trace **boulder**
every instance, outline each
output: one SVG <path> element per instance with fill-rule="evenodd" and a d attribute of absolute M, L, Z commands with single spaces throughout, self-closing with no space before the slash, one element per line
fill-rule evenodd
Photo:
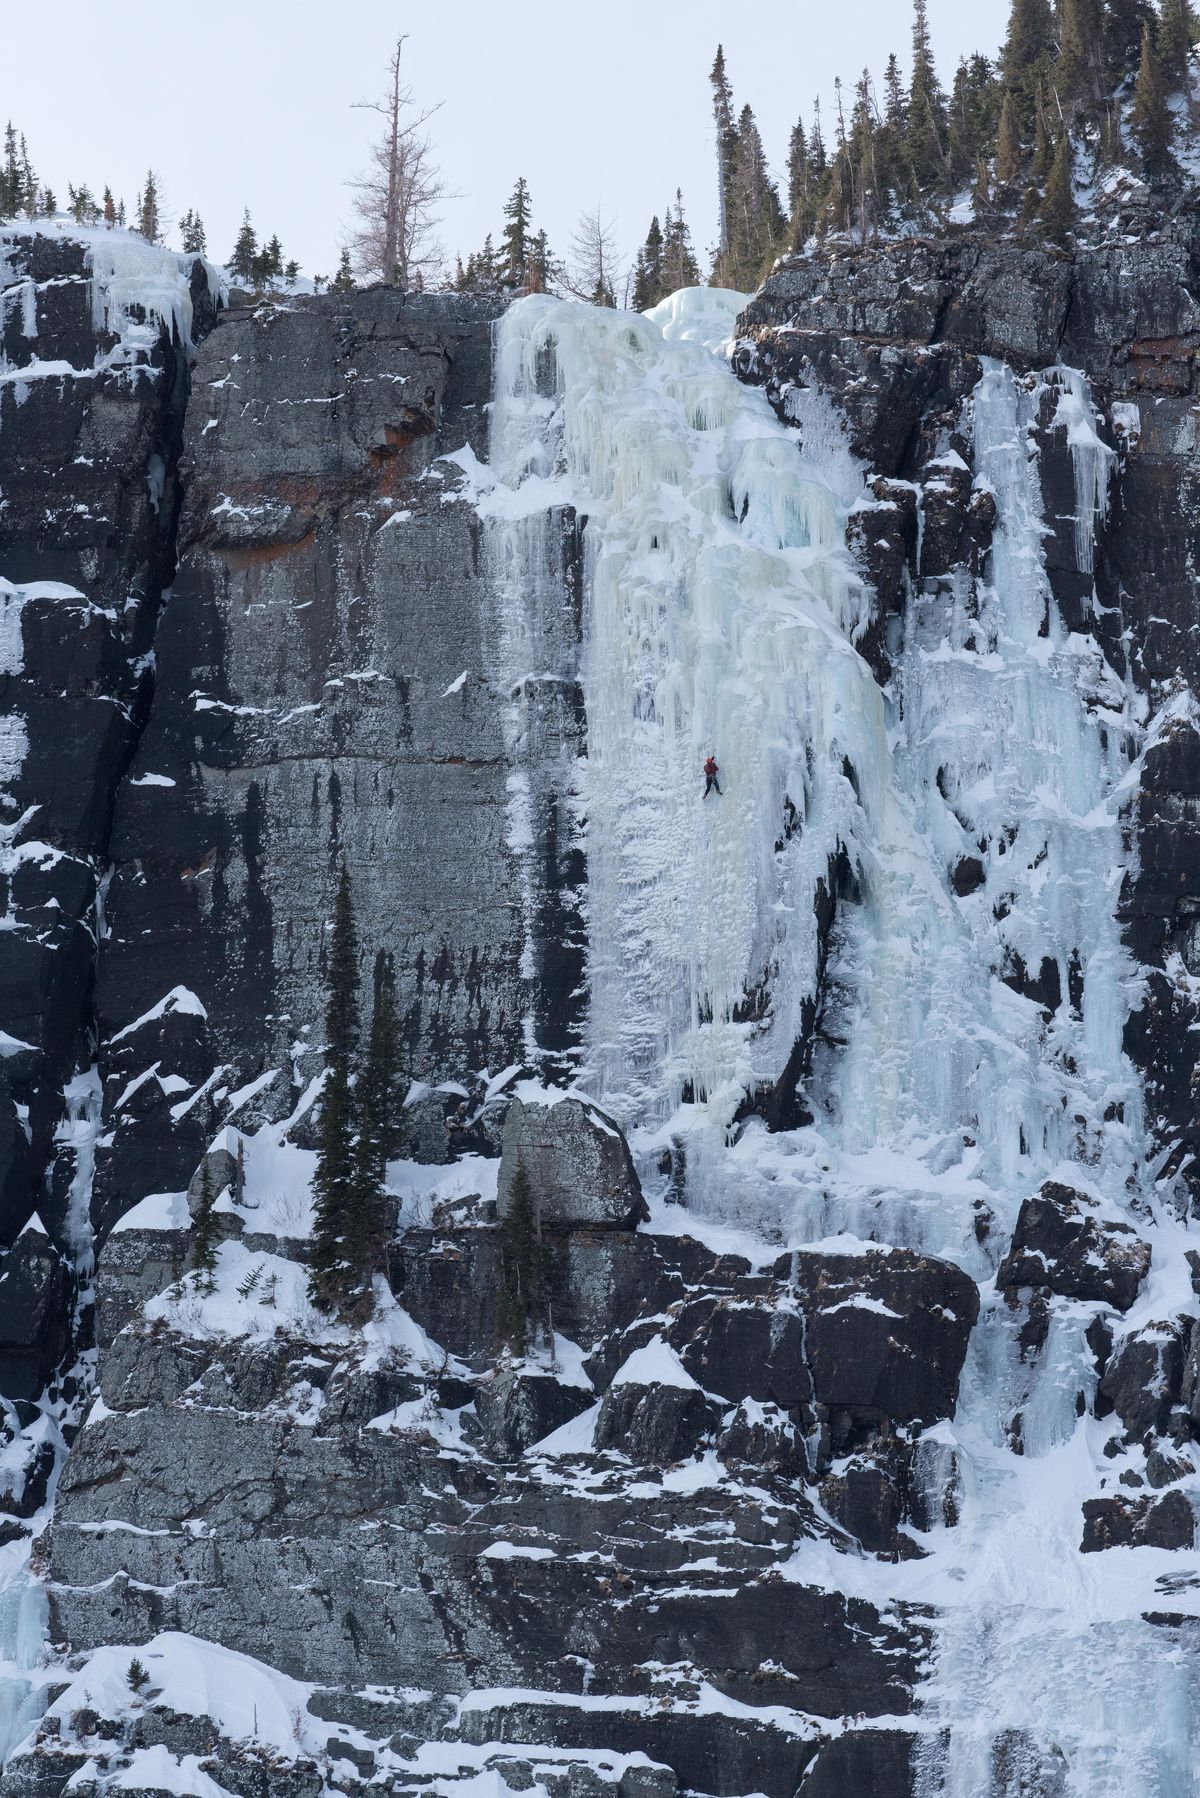
<path fill-rule="evenodd" d="M 1185 1359 L 1191 1335 L 1191 1319 L 1170 1323 L 1156 1323 L 1125 1339 L 1111 1356 L 1099 1386 L 1097 1410 L 1102 1416 L 1115 1412 L 1125 1428 L 1127 1439 L 1133 1441 L 1164 1432 L 1173 1408 L 1181 1402 L 1185 1368 Z"/>
<path fill-rule="evenodd" d="M 807 1477 L 808 1465 L 805 1444 L 796 1425 L 786 1412 L 775 1405 L 747 1398 L 724 1417 L 716 1445 L 717 1456 L 728 1465 L 744 1464 L 748 1467 L 774 1471 L 788 1478 L 802 1480 Z"/>
<path fill-rule="evenodd" d="M 1172 1490 L 1160 1498 L 1145 1497 L 1136 1501 L 1122 1497 L 1101 1498 L 1085 1501 L 1083 1508 L 1084 1524 L 1081 1553 L 1096 1552 L 1115 1547 L 1148 1546 L 1172 1550 L 1192 1549 L 1195 1541 L 1195 1516 L 1190 1500 L 1182 1491 Z"/>
<path fill-rule="evenodd" d="M 523 1364 L 499 1368 L 491 1379 L 480 1384 L 475 1391 L 475 1405 L 481 1431 L 490 1453 L 500 1460 L 513 1460 L 594 1403 L 595 1396 L 589 1385 L 566 1383 L 544 1367 Z"/>
<path fill-rule="evenodd" d="M 720 1420 L 720 1408 L 704 1393 L 663 1338 L 659 1336 L 629 1357 L 619 1370 L 601 1404 L 593 1441 L 598 1449 L 614 1449 L 636 1462 L 666 1464 L 689 1458 L 715 1432 Z"/>
<path fill-rule="evenodd" d="M 969 1337 L 978 1316 L 979 1298 L 975 1283 L 956 1266 L 898 1248 L 855 1255 L 828 1255 L 800 1250 L 776 1263 L 776 1277 L 790 1278 L 804 1315 L 806 1353 L 817 1403 L 833 1415 L 834 1453 L 848 1452 L 863 1436 L 881 1425 L 928 1424 L 954 1416 L 961 1371 Z"/>
<path fill-rule="evenodd" d="M 1104 1302 L 1123 1312 L 1129 1310 L 1150 1267 L 1151 1249 L 1127 1224 L 1100 1220 L 1091 1201 L 1084 1195 L 1058 1183 L 1048 1181 L 1037 1196 L 1023 1202 L 1010 1249 L 997 1274 L 997 1288 L 1044 1287 L 1060 1296 Z"/>
<path fill-rule="evenodd" d="M 13 1246 L 0 1258 L 0 1393 L 14 1399 L 36 1399 L 66 1355 L 70 1342 L 70 1306 L 75 1287 L 72 1269 L 50 1239 L 36 1214 L 24 1227 Z"/>
<path fill-rule="evenodd" d="M 791 1410 L 812 1405 L 813 1389 L 805 1352 L 805 1323 L 803 1313 L 785 1288 L 776 1284 L 768 1299 L 700 1298 L 681 1307 L 667 1334 L 686 1368 L 702 1387 L 735 1403 L 747 1398 Z"/>
<path fill-rule="evenodd" d="M 518 1168 L 523 1169 L 531 1187 L 539 1223 L 550 1228 L 631 1229 L 649 1216 L 626 1140 L 618 1127 L 593 1106 L 568 1097 L 548 1102 L 513 1098 L 506 1117 L 498 1182 L 498 1208 L 502 1219 L 510 1209 L 513 1183 Z"/>

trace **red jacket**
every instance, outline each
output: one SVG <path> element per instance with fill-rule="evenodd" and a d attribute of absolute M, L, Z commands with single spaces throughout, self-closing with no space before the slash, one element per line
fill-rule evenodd
<path fill-rule="evenodd" d="M 707 778 L 713 778 L 718 772 L 718 766 L 714 757 L 710 756 L 706 761 L 704 767 L 704 771 Z"/>

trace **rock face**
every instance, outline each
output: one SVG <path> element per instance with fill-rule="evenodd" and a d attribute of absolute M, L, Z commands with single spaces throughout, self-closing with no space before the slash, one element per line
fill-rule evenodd
<path fill-rule="evenodd" d="M 118 287 L 103 243 L 0 227 L 0 491 L 0 597 L 5 629 L 0 665 L 5 710 L 0 767 L 4 839 L 3 898 L 9 929 L 0 963 L 0 1008 L 5 1032 L 0 1075 L 0 1242 L 9 1245 L 36 1208 L 56 1241 L 73 1254 L 87 1225 L 87 1200 L 75 1190 L 77 1125 L 94 1115 L 97 1099 L 91 1070 L 99 888 L 113 854 L 113 811 L 151 701 L 155 623 L 175 565 L 175 529 L 180 501 L 178 463 L 188 385 L 187 348 L 211 326 L 216 303 L 204 264 L 153 252 L 147 280 Z"/>
<path fill-rule="evenodd" d="M 178 573 L 156 642 L 157 701 L 113 825 L 118 871 L 107 898 L 110 939 L 97 999 L 108 1048 L 103 1064 L 110 1145 L 98 1168 L 97 1217 L 104 1228 L 131 1197 L 187 1182 L 230 1094 L 239 1093 L 238 1127 L 290 1113 L 319 1067 L 319 993 L 334 880 L 343 859 L 354 881 L 366 990 L 382 948 L 394 958 L 407 1075 L 435 1085 L 520 1061 L 530 981 L 519 972 L 527 932 L 511 834 L 504 694 L 483 529 L 470 499 L 470 472 L 485 449 L 493 304 L 379 294 L 228 315 L 198 356 L 182 452 L 186 491 Z M 540 980 L 541 1001 L 568 1031 L 572 999 Z M 208 1086 L 182 1117 L 164 1076 Z M 186 967 L 189 999 L 159 1010 Z M 157 1079 L 130 1092 L 131 1075 L 154 1063 Z"/>
<path fill-rule="evenodd" d="M 963 635 L 927 658 L 973 654 L 1003 508 L 976 470 L 972 399 L 989 357 L 1030 375 L 1048 578 L 1073 655 L 1108 669 L 1089 696 L 1115 733 L 1140 705 L 1122 796 L 1130 845 L 1120 918 L 1137 976 L 1125 1041 L 1141 1072 L 1153 1150 L 1135 1225 L 1058 1177 L 1064 1158 L 1084 1188 L 1136 1108 L 1105 1091 L 1096 1120 L 1075 1113 L 1071 1043 L 1122 1025 L 1090 1011 L 1092 969 L 1019 933 L 994 873 L 1018 838 L 968 829 L 954 766 L 939 769 L 941 883 L 904 903 L 956 908 L 995 957 L 995 984 L 1030 1038 L 1061 1040 L 1048 1145 L 1008 1130 L 1004 1203 L 989 1209 L 974 1135 L 921 1146 L 891 1118 L 846 1202 L 813 1092 L 837 1090 L 845 1018 L 863 984 L 846 927 L 867 859 L 848 826 L 814 853 L 815 990 L 779 1087 L 729 1098 L 718 1163 L 671 1117 L 626 1133 L 571 1084 L 588 1000 L 584 684 L 588 531 L 556 500 L 514 641 L 511 568 L 497 565 L 487 458 L 496 300 L 373 292 L 215 311 L 207 272 L 186 270 L 187 316 L 97 312 L 86 244 L 0 233 L 5 279 L 0 389 L 0 600 L 20 647 L 3 670 L 18 729 L 3 736 L 6 928 L 0 940 L 0 1555 L 25 1555 L 37 1529 L 53 1660 L 44 1689 L 0 1690 L 0 1720 L 20 1716 L 2 1798 L 211 1788 L 257 1798 L 495 1786 L 573 1798 L 949 1792 L 1066 1792 L 1069 1763 L 1003 1633 L 1033 1586 L 1002 1544 L 996 1604 L 979 1474 L 1069 1463 L 1069 1553 L 1147 1584 L 1137 1666 L 1189 1666 L 1191 1553 L 1200 1433 L 1200 1325 L 1179 1249 L 1196 1180 L 1199 711 L 1173 679 L 1196 683 L 1194 390 L 1200 241 L 1182 220 L 1150 242 L 1063 256 L 963 235 L 782 265 L 743 315 L 735 366 L 789 420 L 815 389 L 835 402 L 855 464 L 844 529 L 869 599 L 844 636 L 887 692 L 921 600 L 945 601 Z M 316 1313 L 306 1291 L 327 927 L 340 866 L 355 890 L 364 1002 L 391 964 L 400 1000 L 406 1102 L 389 1193 L 400 1219 L 365 1327 Z M 1061 360 L 1088 370 L 1109 494 L 1084 555 Z M 952 1762 L 945 1704 L 988 1709 L 977 1683 L 1002 1662 L 1021 1699 L 966 1767 Z M 186 1275 L 203 1167 L 215 1192 L 240 1186 L 239 1137 L 253 1188 L 222 1197 L 215 1291 Z M 510 1290 L 516 1182 L 529 1186 L 532 1324 L 514 1341 Z M 765 937 L 766 985 L 730 1011 L 733 1034 L 763 1022 L 777 969 Z M 1102 1690 L 1091 1645 L 1054 1638 L 1057 1667 Z M 888 715 L 867 675 L 882 745 L 899 756 L 911 718 Z M 848 760 L 838 778 L 846 818 L 867 784 Z M 889 1029 L 909 1001 L 901 981 L 879 999 Z M 737 528 L 736 483 L 725 470 L 715 503 Z M 948 1080 L 953 1053 L 931 1033 L 929 1059 Z M 789 798 L 775 855 L 803 828 Z M 1074 1471 L 1096 1450 L 1092 1495 Z"/>

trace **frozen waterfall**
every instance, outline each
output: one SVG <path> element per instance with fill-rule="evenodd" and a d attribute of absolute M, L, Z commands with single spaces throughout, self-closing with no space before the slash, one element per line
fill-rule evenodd
<path fill-rule="evenodd" d="M 1041 1350 L 1028 1356 L 993 1279 L 1021 1203 L 1051 1177 L 1080 1188 L 1107 1217 L 1156 1216 L 1156 1266 L 1174 1267 L 1181 1251 L 1145 1172 L 1140 1084 L 1122 1046 L 1136 980 L 1115 912 L 1128 855 L 1121 816 L 1144 737 L 1136 699 L 1093 641 L 1064 627 L 1046 575 L 1038 429 L 1064 433 L 1074 467 L 1076 565 L 1090 576 L 1112 470 L 1083 376 L 1060 369 L 1034 379 L 988 364 L 961 427 L 998 518 L 983 576 L 959 569 L 910 592 L 886 692 L 856 651 L 873 604 L 844 549 L 846 519 L 865 487 L 832 407 L 815 391 L 793 395 L 792 430 L 733 375 L 721 353 L 739 297 L 681 294 L 645 318 L 533 297 L 511 308 L 499 328 L 490 492 L 483 501 L 501 581 L 506 671 L 514 695 L 542 664 L 526 623 L 566 509 L 584 521 L 580 669 L 588 754 L 569 779 L 586 858 L 588 1019 L 579 1078 L 651 1149 L 675 1131 L 688 1133 L 688 1206 L 719 1222 L 802 1244 L 849 1236 L 952 1258 L 980 1282 L 982 1302 L 955 1421 L 932 1432 L 917 1457 L 936 1483 L 955 1470 L 958 1520 L 922 1539 L 927 1558 L 894 1568 L 799 1549 L 795 1578 L 934 1607 L 936 1651 L 919 1718 L 922 1798 L 974 1798 L 1027 1791 L 1073 1798 L 1195 1798 L 1200 1692 L 1197 1664 L 1146 1622 L 1171 1558 L 1152 1550 L 1080 1556 L 1080 1503 L 1101 1489 L 1107 1428 L 1087 1412 L 1096 1377 L 1084 1334 L 1096 1306 L 1060 1304 Z M 780 1080 L 824 972 L 826 1023 L 808 1087 L 813 1124 L 771 1136 L 759 1121 L 730 1130 L 746 1091 Z M 823 971 L 813 898 L 840 858 L 849 871 Z M 703 800 L 702 763 L 711 751 L 721 764 L 725 798 Z M 1153 1276 L 1131 1327 L 1167 1301 Z M 964 893 L 951 877 L 966 858 L 980 871 Z"/>

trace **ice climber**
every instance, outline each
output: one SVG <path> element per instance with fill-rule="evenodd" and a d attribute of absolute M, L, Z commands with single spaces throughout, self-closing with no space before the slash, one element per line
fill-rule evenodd
<path fill-rule="evenodd" d="M 705 799 L 714 788 L 719 796 L 723 796 L 719 784 L 718 778 L 719 768 L 714 756 L 710 754 L 704 765 L 704 771 L 706 778 L 706 785 L 704 795 Z"/>

